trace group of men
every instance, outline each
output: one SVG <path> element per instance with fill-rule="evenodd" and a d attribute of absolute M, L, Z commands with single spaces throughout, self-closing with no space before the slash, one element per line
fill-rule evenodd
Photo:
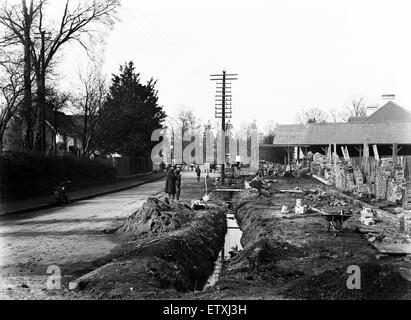
<path fill-rule="evenodd" d="M 167 173 L 166 183 L 165 187 L 165 191 L 169 196 L 171 199 L 175 199 L 178 201 L 180 197 L 181 189 L 181 175 L 182 177 L 181 167 L 179 166 L 172 165 Z"/>
<path fill-rule="evenodd" d="M 169 196 L 171 199 L 179 201 L 180 200 L 181 188 L 182 167 L 180 166 L 172 165 L 167 173 L 166 183 L 165 187 L 165 191 Z M 200 166 L 197 165 L 196 169 L 195 170 L 197 177 L 197 181 L 200 182 L 201 171 Z"/>

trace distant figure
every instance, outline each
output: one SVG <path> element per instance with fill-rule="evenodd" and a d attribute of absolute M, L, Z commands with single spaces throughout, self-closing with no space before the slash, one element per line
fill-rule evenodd
<path fill-rule="evenodd" d="M 178 167 L 177 168 L 175 171 L 175 176 L 176 194 L 176 200 L 178 201 L 180 200 L 181 186 L 181 175 L 182 177 L 181 169 L 182 168 Z"/>
<path fill-rule="evenodd" d="M 209 176 L 210 170 L 210 163 L 206 162 L 204 165 L 204 169 L 208 179 Z"/>
<path fill-rule="evenodd" d="M 175 167 L 176 166 L 172 165 L 169 170 L 167 174 L 165 189 L 165 191 L 169 196 L 172 200 L 173 199 L 175 198 L 176 190 L 176 177 L 174 173 Z"/>
<path fill-rule="evenodd" d="M 195 170 L 197 175 L 197 181 L 200 182 L 201 170 L 199 165 L 198 164 Z"/>

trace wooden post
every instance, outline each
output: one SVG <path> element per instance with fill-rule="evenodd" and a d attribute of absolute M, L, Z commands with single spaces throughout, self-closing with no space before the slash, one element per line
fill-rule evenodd
<path fill-rule="evenodd" d="M 394 163 L 395 164 L 397 164 L 398 158 L 397 159 L 398 155 L 398 144 L 396 143 L 394 143 L 392 147 L 392 155 Z"/>
<path fill-rule="evenodd" d="M 288 147 L 288 160 L 287 158 L 288 164 L 290 164 L 291 160 L 291 147 Z"/>

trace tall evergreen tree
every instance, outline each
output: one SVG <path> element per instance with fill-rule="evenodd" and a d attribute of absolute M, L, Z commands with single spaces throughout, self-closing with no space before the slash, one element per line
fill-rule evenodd
<path fill-rule="evenodd" d="M 149 156 L 155 143 L 151 142 L 151 135 L 153 131 L 162 127 L 162 123 L 166 117 L 162 107 L 158 105 L 158 92 L 155 88 L 156 82 L 152 79 L 145 84 L 141 84 L 140 79 L 140 74 L 135 72 L 135 67 L 132 61 L 120 67 L 120 75 L 113 75 L 112 82 L 107 99 L 100 113 L 101 119 L 100 134 L 101 142 L 101 149 L 106 153 L 118 153 L 124 156 L 145 157 Z"/>

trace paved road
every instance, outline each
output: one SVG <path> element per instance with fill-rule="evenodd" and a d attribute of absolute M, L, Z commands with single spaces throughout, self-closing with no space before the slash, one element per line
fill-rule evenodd
<path fill-rule="evenodd" d="M 165 181 L 161 180 L 124 191 L 111 194 L 76 203 L 68 206 L 41 211 L 16 217 L 1 217 L 0 222 L 0 275 L 2 279 L 0 283 L 0 290 L 16 287 L 26 284 L 31 288 L 45 288 L 44 280 L 48 266 L 56 265 L 61 267 L 63 275 L 77 269 L 88 268 L 93 261 L 107 255 L 120 244 L 116 236 L 107 232 L 119 227 L 125 219 L 137 209 L 150 196 L 163 191 Z"/>
<path fill-rule="evenodd" d="M 44 290 L 46 286 L 47 268 L 54 265 L 60 266 L 63 277 L 63 283 L 90 270 L 95 268 L 94 262 L 98 259 L 105 257 L 120 246 L 120 241 L 116 235 L 109 232 L 121 226 L 125 219 L 135 211 L 146 201 L 147 197 L 162 193 L 164 189 L 164 179 L 159 181 L 146 184 L 132 189 L 78 202 L 68 206 L 40 211 L 24 215 L 0 217 L 0 298 L 44 298 Z M 204 180 L 198 184 L 192 172 L 187 172 L 183 174 L 181 200 L 190 200 L 204 194 Z"/>

